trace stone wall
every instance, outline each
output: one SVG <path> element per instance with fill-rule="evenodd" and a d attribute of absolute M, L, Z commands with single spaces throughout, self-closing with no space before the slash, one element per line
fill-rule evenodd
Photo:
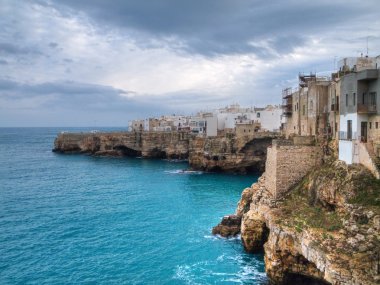
<path fill-rule="evenodd" d="M 322 154 L 321 153 L 319 147 L 307 145 L 296 145 L 291 142 L 293 141 L 285 140 L 274 140 L 271 147 L 269 147 L 267 153 L 265 186 L 275 199 L 281 198 L 288 190 L 298 182 L 313 168 L 321 163 Z"/>
<path fill-rule="evenodd" d="M 360 142 L 358 142 L 356 143 L 358 150 L 358 162 L 363 165 L 378 179 L 380 179 L 380 173 L 378 168 L 376 164 L 375 165 L 374 157 L 371 157 L 370 153 L 369 153 L 367 148 L 365 144 Z"/>

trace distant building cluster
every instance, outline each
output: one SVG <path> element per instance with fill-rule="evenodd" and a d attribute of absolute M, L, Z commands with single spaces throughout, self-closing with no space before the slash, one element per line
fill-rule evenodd
<path fill-rule="evenodd" d="M 349 163 L 376 164 L 380 155 L 380 56 L 374 57 L 363 57 L 345 58 L 339 62 L 339 70 L 330 77 L 320 77 L 315 74 L 299 74 L 299 85 L 296 89 L 289 88 L 283 89 L 283 112 L 282 131 L 286 137 L 297 135 L 304 136 L 328 137 L 338 140 L 339 154 L 339 159 Z"/>
<path fill-rule="evenodd" d="M 172 115 L 165 115 L 158 118 L 149 118 L 141 120 L 134 120 L 129 122 L 129 131 L 141 132 L 142 131 L 156 131 L 160 132 L 171 131 L 187 131 L 196 134 L 207 136 L 212 136 L 223 135 L 227 133 L 233 133 L 239 136 L 249 135 L 258 132 L 279 132 L 281 125 L 282 106 L 273 106 L 269 105 L 264 108 L 250 107 L 252 108 L 243 108 L 238 104 L 234 104 L 229 106 L 209 112 L 199 112 L 194 116 Z"/>
<path fill-rule="evenodd" d="M 344 58 L 338 64 L 340 69 L 329 76 L 318 76 L 314 73 L 306 74 L 299 74 L 299 82 L 296 88 L 285 88 L 282 93 L 283 105 L 269 105 L 264 108 L 251 107 L 247 108 L 235 104 L 209 112 L 198 112 L 195 116 L 169 115 L 141 120 L 134 120 L 129 123 L 129 130 L 134 132 L 151 131 L 163 132 L 168 131 L 185 131 L 208 137 L 230 134 L 238 136 L 245 136 L 259 132 L 280 132 L 287 138 L 295 136 L 309 136 L 323 142 L 325 138 L 337 140 L 339 159 L 349 164 L 360 163 L 371 169 L 377 169 L 380 178 L 380 55 L 376 57 L 361 56 L 361 57 Z"/>

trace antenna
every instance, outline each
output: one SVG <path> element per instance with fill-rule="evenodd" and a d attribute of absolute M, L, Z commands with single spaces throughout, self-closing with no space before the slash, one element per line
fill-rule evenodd
<path fill-rule="evenodd" d="M 368 58 L 368 44 L 369 36 L 367 36 L 366 41 L 366 55 Z"/>

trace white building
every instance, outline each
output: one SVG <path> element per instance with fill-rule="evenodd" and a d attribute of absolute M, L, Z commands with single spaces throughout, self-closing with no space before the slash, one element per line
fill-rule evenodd
<path fill-rule="evenodd" d="M 133 120 L 128 123 L 128 130 L 131 131 L 142 131 L 144 130 L 145 120 Z"/>
<path fill-rule="evenodd" d="M 255 120 L 261 124 L 261 129 L 266 131 L 275 132 L 279 131 L 281 126 L 281 122 L 282 114 L 283 111 L 281 106 L 276 106 L 268 105 L 268 106 L 260 110 L 259 109 L 255 109 L 255 113 L 256 117 Z"/>

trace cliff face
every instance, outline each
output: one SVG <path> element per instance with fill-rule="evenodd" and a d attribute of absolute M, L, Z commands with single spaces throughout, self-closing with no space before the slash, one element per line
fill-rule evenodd
<path fill-rule="evenodd" d="M 126 133 L 116 133 L 74 134 L 61 134 L 55 139 L 53 151 L 64 153 L 87 153 L 95 155 L 116 156 L 139 156 L 157 158 L 173 158 L 186 159 L 188 156 L 190 134 L 177 132 L 165 133 L 152 132 L 136 133 Z"/>
<path fill-rule="evenodd" d="M 186 132 L 126 132 L 122 133 L 93 133 L 82 134 L 66 133 L 58 135 L 54 143 L 54 151 L 62 153 L 86 153 L 94 155 L 115 156 L 130 156 L 134 157 L 139 156 L 151 158 L 189 159 L 189 164 L 192 169 L 210 171 L 247 172 L 255 171 L 260 172 L 264 171 L 267 147 L 271 144 L 273 135 L 264 134 L 253 137 L 247 137 L 237 138 L 233 136 L 229 138 L 225 137 L 216 137 L 202 138 Z"/>
<path fill-rule="evenodd" d="M 201 138 L 198 137 L 193 139 L 190 145 L 190 149 L 189 162 L 192 168 L 210 171 L 217 171 L 221 170 L 225 171 L 246 173 L 254 171 L 263 172 L 265 168 L 265 164 L 268 146 L 272 143 L 273 136 L 259 137 L 242 137 L 238 138 L 234 137 L 228 138 L 229 137 Z"/>
<path fill-rule="evenodd" d="M 362 166 L 348 166 L 341 162 L 336 161 L 315 169 L 294 187 L 290 190 L 289 194 L 282 199 L 275 199 L 265 186 L 266 173 L 251 187 L 244 190 L 235 216 L 241 217 L 241 237 L 245 249 L 250 252 L 265 251 L 265 265 L 268 276 L 272 284 L 380 284 L 380 183 Z"/>

